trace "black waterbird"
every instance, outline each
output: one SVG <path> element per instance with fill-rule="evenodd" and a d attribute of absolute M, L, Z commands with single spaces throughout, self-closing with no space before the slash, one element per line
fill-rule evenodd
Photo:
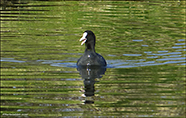
<path fill-rule="evenodd" d="M 79 58 L 77 62 L 77 66 L 106 66 L 107 64 L 104 58 L 99 54 L 95 52 L 95 48 L 96 38 L 93 32 L 89 30 L 86 30 L 83 34 L 82 38 L 79 40 L 83 42 L 81 44 L 82 46 L 85 42 L 85 47 L 86 47 L 85 51 L 82 57 Z"/>

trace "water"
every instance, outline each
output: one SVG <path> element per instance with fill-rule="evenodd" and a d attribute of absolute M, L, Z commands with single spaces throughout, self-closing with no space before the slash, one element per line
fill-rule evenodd
<path fill-rule="evenodd" d="M 178 118 L 185 117 L 185 53 L 186 49 L 185 40 L 185 1 L 160 1 L 155 1 L 86 1 L 22 1 L 18 4 L 9 2 L 5 5 L 1 5 L 1 88 L 1 117 L 9 117 L 13 116 L 18 117 L 75 117 L 162 117 L 173 117 Z M 95 33 L 97 40 L 96 47 L 96 51 L 102 55 L 106 60 L 109 65 L 105 68 L 77 68 L 76 63 L 78 59 L 84 53 L 84 46 L 81 46 L 79 40 L 85 30 L 91 30 Z"/>

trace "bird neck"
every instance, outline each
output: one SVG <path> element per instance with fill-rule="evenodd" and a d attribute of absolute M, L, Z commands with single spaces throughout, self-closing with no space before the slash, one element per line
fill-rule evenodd
<path fill-rule="evenodd" d="M 95 44 L 92 44 L 88 43 L 87 45 L 86 43 L 86 47 L 85 51 L 90 51 L 95 52 Z"/>
<path fill-rule="evenodd" d="M 85 51 L 86 53 L 88 51 L 95 52 L 95 51 L 94 47 L 93 49 L 90 49 L 86 48 Z"/>

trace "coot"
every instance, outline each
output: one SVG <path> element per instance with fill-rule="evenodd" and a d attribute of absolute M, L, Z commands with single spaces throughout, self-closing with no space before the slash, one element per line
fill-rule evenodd
<path fill-rule="evenodd" d="M 82 46 L 85 42 L 85 47 L 86 47 L 85 51 L 82 57 L 79 58 L 77 62 L 77 66 L 88 66 L 86 65 L 95 66 L 106 66 L 107 64 L 105 60 L 102 56 L 95 52 L 95 46 L 96 38 L 93 32 L 89 30 L 86 30 L 83 34 L 82 38 L 79 40 L 83 42 L 81 44 Z"/>

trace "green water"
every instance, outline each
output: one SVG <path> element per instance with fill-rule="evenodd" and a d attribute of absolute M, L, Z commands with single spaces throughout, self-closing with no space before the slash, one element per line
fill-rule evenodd
<path fill-rule="evenodd" d="M 164 118 L 169 117 L 184 118 L 186 114 L 185 109 L 185 56 L 186 52 L 185 37 L 185 1 L 180 0 L 168 1 L 157 0 L 152 2 L 150 1 L 29 1 L 19 4 L 7 3 L 7 5 L 1 5 L 1 104 L 1 117 L 97 117 L 149 117 Z M 92 30 L 96 36 L 96 51 L 104 57 L 108 64 L 107 68 L 101 69 L 88 68 L 84 69 L 76 69 L 76 63 L 78 59 L 83 53 L 85 47 L 80 45 L 79 40 L 85 30 Z"/>

